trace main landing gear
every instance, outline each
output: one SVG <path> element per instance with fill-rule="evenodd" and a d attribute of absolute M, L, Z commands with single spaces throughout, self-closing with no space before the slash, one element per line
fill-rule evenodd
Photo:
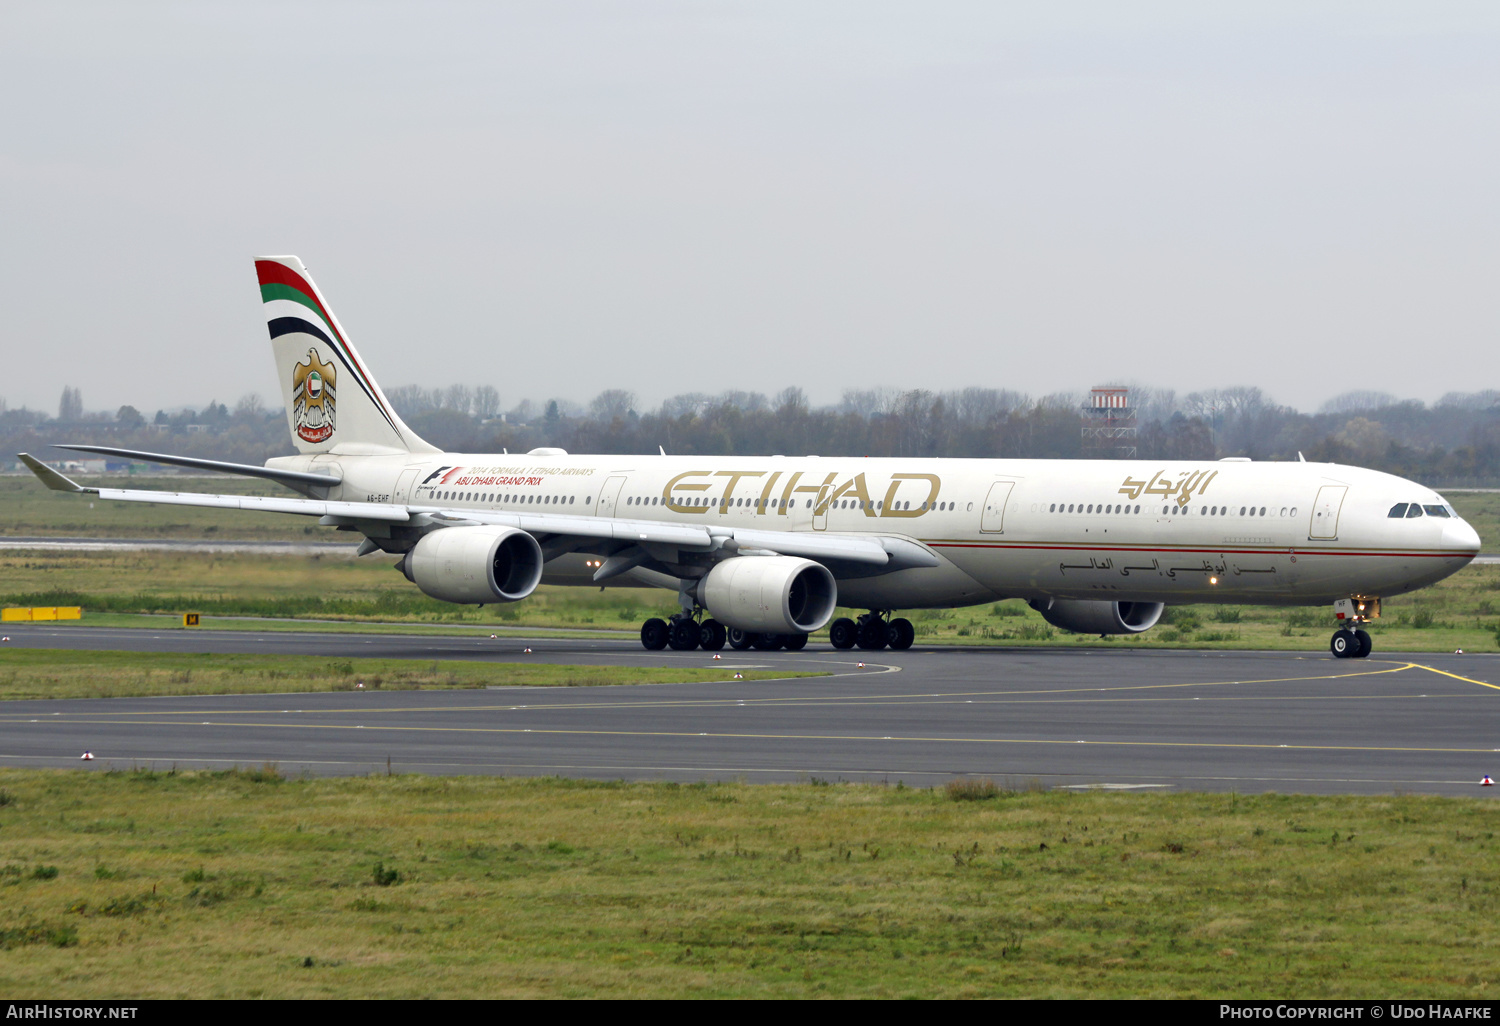
<path fill-rule="evenodd" d="M 719 651 L 727 644 L 733 649 L 742 650 L 753 648 L 765 651 L 784 649 L 790 651 L 801 651 L 807 644 L 807 634 L 767 634 L 748 632 L 726 627 L 712 618 L 697 622 L 691 614 L 685 612 L 672 616 L 669 622 L 655 617 L 642 624 L 640 637 L 644 649 L 655 651 L 670 648 L 677 651 L 687 651 L 700 648 L 707 651 Z"/>
<path fill-rule="evenodd" d="M 1370 634 L 1359 626 L 1372 615 L 1378 615 L 1379 600 L 1355 600 L 1345 599 L 1335 602 L 1335 613 L 1341 624 L 1330 639 L 1330 651 L 1335 658 L 1365 658 L 1371 653 L 1373 646 Z"/>
<path fill-rule="evenodd" d="M 865 650 L 878 650 L 888 646 L 894 650 L 907 650 L 913 644 L 915 633 L 913 625 L 905 617 L 886 621 L 879 611 L 872 611 L 855 619 L 839 618 L 830 625 L 830 641 L 835 648 L 847 650 L 857 646 Z"/>

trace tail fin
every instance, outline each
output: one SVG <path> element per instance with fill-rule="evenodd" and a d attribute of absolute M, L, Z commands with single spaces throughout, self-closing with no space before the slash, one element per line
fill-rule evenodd
<path fill-rule="evenodd" d="M 257 257 L 255 264 L 294 445 L 303 453 L 340 452 L 438 452 L 414 433 L 402 422 L 365 366 L 297 256 Z"/>

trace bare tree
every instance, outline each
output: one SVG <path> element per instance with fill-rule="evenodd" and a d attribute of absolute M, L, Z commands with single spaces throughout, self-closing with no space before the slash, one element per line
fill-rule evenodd
<path fill-rule="evenodd" d="M 500 396 L 497 390 L 491 386 L 485 385 L 476 389 L 474 393 L 474 413 L 480 420 L 488 420 L 496 416 L 500 408 Z"/>
<path fill-rule="evenodd" d="M 234 410 L 234 419 L 239 420 L 246 420 L 259 419 L 265 416 L 265 408 L 261 397 L 256 393 L 248 393 L 239 399 Z"/>
<path fill-rule="evenodd" d="M 1384 407 L 1397 405 L 1400 401 L 1397 397 L 1389 393 L 1370 390 L 1354 390 L 1342 394 L 1324 403 L 1318 412 L 1325 413 L 1350 413 L 1378 409 Z"/>
<path fill-rule="evenodd" d="M 867 418 L 874 415 L 888 413 L 895 406 L 900 394 L 899 390 L 886 387 L 864 390 L 851 389 L 843 392 L 840 407 L 843 412 L 853 412 Z"/>
<path fill-rule="evenodd" d="M 701 413 L 714 403 L 711 397 L 703 393 L 684 393 L 670 398 L 664 401 L 661 408 L 661 415 L 673 419 L 687 415 Z"/>
<path fill-rule="evenodd" d="M 391 390 L 387 395 L 393 405 L 403 418 L 413 417 L 436 408 L 438 404 L 426 388 L 418 385 L 405 385 Z"/>
<path fill-rule="evenodd" d="M 589 412 L 592 419 L 606 424 L 616 419 L 623 419 L 634 409 L 636 401 L 635 393 L 619 389 L 611 389 L 601 393 L 592 400 L 589 407 Z"/>
<path fill-rule="evenodd" d="M 65 386 L 62 393 L 59 406 L 59 421 L 67 423 L 75 423 L 81 420 L 83 415 L 83 407 L 80 390 L 70 386 Z"/>
<path fill-rule="evenodd" d="M 774 400 L 775 410 L 783 413 L 800 412 L 804 413 L 808 410 L 809 404 L 803 389 L 796 387 L 788 387 L 779 392 Z"/>
<path fill-rule="evenodd" d="M 474 405 L 474 395 L 473 390 L 463 384 L 455 384 L 450 386 L 443 392 L 442 407 L 467 415 L 471 415 Z"/>
<path fill-rule="evenodd" d="M 1444 395 L 1437 403 L 1437 407 L 1454 407 L 1465 410 L 1488 410 L 1500 404 L 1500 391 L 1489 389 L 1471 393 L 1450 392 Z M 0 400 L 0 410 L 4 409 L 3 400 Z"/>

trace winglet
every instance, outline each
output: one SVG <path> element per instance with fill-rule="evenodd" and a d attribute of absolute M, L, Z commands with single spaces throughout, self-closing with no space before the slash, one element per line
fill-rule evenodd
<path fill-rule="evenodd" d="M 97 489 L 87 488 L 81 486 L 64 475 L 47 466 L 29 454 L 21 452 L 18 457 L 49 489 L 76 493 L 97 492 Z"/>

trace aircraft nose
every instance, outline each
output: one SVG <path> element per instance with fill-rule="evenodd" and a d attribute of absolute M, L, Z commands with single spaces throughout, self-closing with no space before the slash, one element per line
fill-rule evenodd
<path fill-rule="evenodd" d="M 1466 522 L 1460 519 L 1454 519 L 1445 524 L 1442 535 L 1442 545 L 1445 550 L 1466 552 L 1472 556 L 1480 551 L 1481 541 L 1476 531 Z"/>

